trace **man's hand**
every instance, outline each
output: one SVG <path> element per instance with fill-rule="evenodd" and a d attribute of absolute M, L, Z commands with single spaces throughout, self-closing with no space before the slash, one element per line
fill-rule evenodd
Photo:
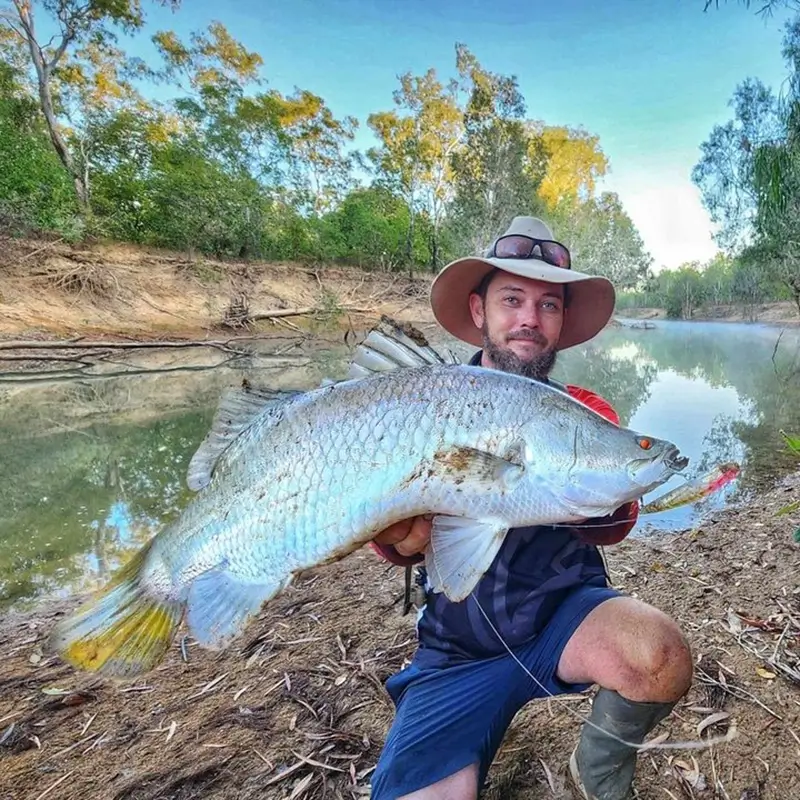
<path fill-rule="evenodd" d="M 424 551 L 430 539 L 432 527 L 432 514 L 399 521 L 385 529 L 374 538 L 375 543 L 386 545 L 393 545 L 398 554 L 408 557 Z"/>

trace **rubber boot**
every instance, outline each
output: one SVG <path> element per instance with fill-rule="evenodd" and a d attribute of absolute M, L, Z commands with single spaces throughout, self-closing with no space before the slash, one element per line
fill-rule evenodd
<path fill-rule="evenodd" d="M 632 786 L 638 751 L 606 735 L 605 731 L 625 741 L 640 744 L 657 723 L 667 717 L 674 706 L 676 701 L 665 703 L 638 702 L 627 700 L 615 691 L 601 688 L 596 694 L 589 719 L 600 731 L 591 725 L 584 724 L 579 743 L 570 762 L 573 775 L 588 800 L 629 800 L 632 796 Z"/>

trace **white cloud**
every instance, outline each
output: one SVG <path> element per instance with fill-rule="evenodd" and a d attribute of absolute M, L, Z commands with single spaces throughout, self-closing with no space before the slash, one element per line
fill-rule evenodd
<path fill-rule="evenodd" d="M 701 201 L 699 191 L 689 178 L 684 178 L 674 172 L 666 173 L 644 169 L 634 172 L 621 172 L 607 176 L 601 188 L 617 192 L 626 211 L 633 221 L 654 261 L 653 270 L 657 272 L 664 268 L 673 268 L 688 261 L 705 262 L 714 256 L 719 249 L 711 237 L 715 227 Z"/>

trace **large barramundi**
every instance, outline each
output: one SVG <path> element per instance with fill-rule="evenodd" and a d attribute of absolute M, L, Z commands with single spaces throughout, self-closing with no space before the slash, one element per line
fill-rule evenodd
<path fill-rule="evenodd" d="M 191 636 L 207 648 L 225 647 L 269 599 L 281 592 L 300 571 L 347 556 L 394 522 L 425 513 L 436 514 L 425 563 L 434 589 L 459 602 L 467 597 L 491 563 L 511 527 L 563 523 L 606 515 L 663 483 L 687 464 L 674 444 L 616 426 L 558 389 L 518 375 L 448 362 L 425 345 L 386 325 L 371 334 L 351 369 L 352 379 L 284 396 L 245 387 L 223 400 L 209 434 L 190 463 L 188 484 L 198 492 L 177 521 L 155 536 L 97 595 L 56 626 L 50 643 L 61 656 L 77 667 L 126 677 L 148 670 L 160 660 L 184 616 Z"/>

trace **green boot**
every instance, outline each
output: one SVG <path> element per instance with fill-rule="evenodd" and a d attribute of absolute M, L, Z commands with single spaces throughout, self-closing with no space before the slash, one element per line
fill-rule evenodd
<path fill-rule="evenodd" d="M 584 724 L 579 743 L 570 761 L 570 768 L 573 778 L 587 800 L 629 800 L 632 796 L 632 785 L 636 764 L 637 750 L 609 737 L 601 731 L 606 731 L 625 741 L 640 744 L 657 723 L 667 717 L 676 703 L 672 702 L 662 703 L 638 702 L 627 700 L 615 691 L 600 688 L 594 700 L 589 720 L 603 730 Z"/>

